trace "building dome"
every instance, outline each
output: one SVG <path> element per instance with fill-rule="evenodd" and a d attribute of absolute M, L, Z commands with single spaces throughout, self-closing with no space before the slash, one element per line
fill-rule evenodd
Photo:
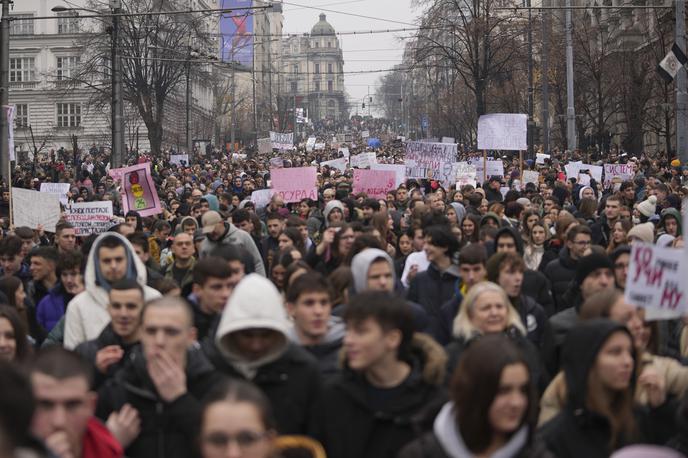
<path fill-rule="evenodd" d="M 326 21 L 326 15 L 322 12 L 319 17 L 319 21 L 312 27 L 311 35 L 335 35 L 335 31 L 333 27 Z"/>

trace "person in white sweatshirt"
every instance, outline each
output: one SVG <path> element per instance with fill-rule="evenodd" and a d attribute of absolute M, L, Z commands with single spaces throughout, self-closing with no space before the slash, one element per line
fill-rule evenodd
<path fill-rule="evenodd" d="M 147 276 L 145 266 L 135 254 L 133 247 L 125 237 L 117 233 L 107 232 L 100 235 L 94 242 L 90 251 L 84 275 L 85 290 L 72 299 L 68 304 L 65 319 L 64 347 L 71 350 L 81 343 L 96 338 L 110 321 L 110 316 L 107 310 L 111 285 L 116 282 L 123 279 L 135 279 L 143 288 L 145 302 L 162 296 L 156 289 L 146 286 Z"/>

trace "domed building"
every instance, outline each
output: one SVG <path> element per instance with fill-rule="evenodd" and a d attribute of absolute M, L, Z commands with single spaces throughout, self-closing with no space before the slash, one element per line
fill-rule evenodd
<path fill-rule="evenodd" d="M 284 111 L 294 118 L 293 111 L 295 105 L 297 116 L 301 114 L 315 123 L 332 124 L 337 121 L 348 119 L 348 111 L 343 72 L 344 63 L 342 50 L 334 28 L 328 21 L 325 14 L 320 14 L 319 20 L 312 28 L 310 34 L 285 37 L 282 42 L 282 95 Z M 286 124 L 293 127 L 293 120 Z M 297 133 L 301 130 L 297 127 Z"/>

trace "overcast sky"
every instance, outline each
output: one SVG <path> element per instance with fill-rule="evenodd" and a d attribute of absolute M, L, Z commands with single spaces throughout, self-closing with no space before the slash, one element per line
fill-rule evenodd
<path fill-rule="evenodd" d="M 402 23 L 414 24 L 414 18 L 420 13 L 411 9 L 411 0 L 293 0 L 285 0 L 284 5 L 284 33 L 299 33 L 310 32 L 312 26 L 318 21 L 320 12 L 327 14 L 327 20 L 334 28 L 336 32 L 343 32 L 406 28 L 413 27 Z M 372 95 L 382 73 L 347 74 L 346 72 L 388 69 L 401 62 L 404 43 L 397 38 L 409 35 L 413 32 L 398 32 L 361 35 L 338 35 L 344 55 L 345 84 L 352 103 L 357 104 L 359 108 L 363 98 L 367 96 L 369 90 Z M 374 17 L 382 20 L 358 17 L 351 14 Z"/>

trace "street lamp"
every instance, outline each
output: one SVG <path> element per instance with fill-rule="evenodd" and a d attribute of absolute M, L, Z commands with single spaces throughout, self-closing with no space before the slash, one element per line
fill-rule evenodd
<path fill-rule="evenodd" d="M 112 126 L 111 149 L 111 167 L 116 168 L 122 167 L 125 162 L 124 150 L 123 101 L 122 77 L 121 72 L 121 60 L 117 54 L 117 49 L 119 41 L 119 34 L 121 10 L 121 0 L 110 0 L 109 4 L 112 14 L 107 16 L 112 16 L 111 41 L 111 82 L 112 86 L 111 95 L 111 120 Z M 73 8 L 62 6 L 55 6 L 50 10 L 54 12 L 83 11 L 95 13 L 99 13 L 98 11 L 81 8 Z"/>

